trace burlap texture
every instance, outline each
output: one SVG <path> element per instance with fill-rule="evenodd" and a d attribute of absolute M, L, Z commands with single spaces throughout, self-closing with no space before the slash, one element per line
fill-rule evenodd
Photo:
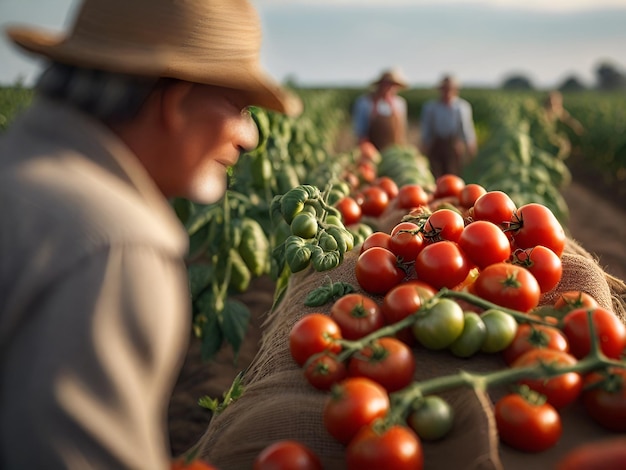
<path fill-rule="evenodd" d="M 344 262 L 331 272 L 319 273 L 309 270 L 292 276 L 286 295 L 279 307 L 267 316 L 259 351 L 244 377 L 245 394 L 221 414 L 213 417 L 206 432 L 199 442 L 200 455 L 224 470 L 250 469 L 257 454 L 269 444 L 282 439 L 296 439 L 306 444 L 320 456 L 325 469 L 345 469 L 344 448 L 327 433 L 322 423 L 322 411 L 327 394 L 313 389 L 305 380 L 301 370 L 289 354 L 288 336 L 293 324 L 303 316 L 313 312 L 330 313 L 330 304 L 320 308 L 304 307 L 304 299 L 311 290 L 332 280 L 350 283 L 360 291 L 354 272 L 358 248 L 346 254 Z M 606 437 L 608 433 L 588 419 L 576 404 L 563 411 L 564 434 L 558 445 L 545 452 L 534 455 L 519 452 L 498 443 L 491 403 L 506 390 L 479 391 L 467 388 L 451 390 L 441 395 L 451 403 L 455 413 L 455 423 L 451 434 L 439 442 L 424 442 L 425 468 L 434 470 L 465 469 L 502 469 L 551 468 L 560 457 L 575 445 Z M 579 289 L 592 294 L 605 308 L 612 308 L 612 297 L 603 272 L 588 253 L 571 240 L 563 257 L 564 271 L 563 279 L 558 287 L 542 299 L 546 304 L 564 290 Z M 468 359 L 456 358 L 449 353 L 428 351 L 418 346 L 415 350 L 417 361 L 416 380 L 424 380 L 465 370 L 479 373 L 492 371 L 506 367 L 499 355 L 481 354 Z M 379 228 L 385 230 L 398 219 L 396 215 Z M 382 297 L 373 297 L 381 303 Z"/>

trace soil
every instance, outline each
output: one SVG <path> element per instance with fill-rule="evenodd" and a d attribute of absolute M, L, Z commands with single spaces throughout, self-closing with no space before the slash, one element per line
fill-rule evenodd
<path fill-rule="evenodd" d="M 196 338 L 191 340 L 188 352 L 171 400 L 169 412 L 170 440 L 172 453 L 178 455 L 189 449 L 202 436 L 211 418 L 211 412 L 197 405 L 199 398 L 207 395 L 213 398 L 221 398 L 223 393 L 229 388 L 235 376 L 251 362 L 257 351 L 262 329 L 261 324 L 272 303 L 274 284 L 268 277 L 255 279 L 249 290 L 238 298 L 252 310 L 251 324 L 236 361 L 230 348 L 223 349 L 215 359 L 207 363 L 201 362 L 199 342 Z M 626 280 L 626 204 L 619 192 L 610 190 L 602 179 L 592 178 L 588 172 L 572 170 L 574 182 L 563 192 L 570 211 L 570 220 L 567 228 L 571 237 L 578 241 L 586 250 L 595 255 L 605 271 L 622 280 Z"/>

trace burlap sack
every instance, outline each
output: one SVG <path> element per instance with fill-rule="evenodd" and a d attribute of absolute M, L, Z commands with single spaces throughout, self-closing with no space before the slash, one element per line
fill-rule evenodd
<path fill-rule="evenodd" d="M 314 389 L 305 381 L 302 372 L 289 353 L 288 336 L 293 324 L 303 316 L 316 311 L 329 314 L 330 304 L 318 309 L 304 306 L 304 299 L 311 290 L 327 282 L 327 275 L 333 282 L 346 281 L 359 289 L 354 273 L 358 250 L 352 250 L 339 267 L 329 272 L 319 273 L 309 270 L 292 276 L 285 298 L 276 310 L 268 315 L 259 351 L 244 377 L 245 394 L 222 413 L 213 418 L 198 445 L 200 455 L 224 470 L 250 469 L 257 454 L 269 444 L 282 439 L 296 439 L 306 444 L 320 456 L 325 469 L 345 469 L 344 448 L 327 433 L 322 423 L 322 412 L 327 394 Z M 555 462 L 575 445 L 606 437 L 608 433 L 592 422 L 574 405 L 563 412 L 564 436 L 554 448 L 539 454 L 526 454 L 499 444 L 493 414 L 492 402 L 504 393 L 505 389 L 483 391 L 465 388 L 452 390 L 441 395 L 451 403 L 456 416 L 453 431 L 444 439 L 435 443 L 423 442 L 426 469 L 501 469 L 552 468 Z M 564 278 L 559 287 L 543 299 L 548 302 L 564 289 L 580 289 L 590 293 L 606 308 L 612 305 L 611 294 L 603 272 L 588 254 L 574 252 L 583 249 L 571 241 L 563 258 Z M 488 372 L 503 368 L 504 364 L 500 356 L 483 354 L 467 359 L 457 358 L 446 352 L 428 351 L 418 346 L 415 350 L 417 361 L 416 381 L 439 376 L 453 374 L 459 371 Z M 373 297 L 380 302 L 382 297 Z"/>

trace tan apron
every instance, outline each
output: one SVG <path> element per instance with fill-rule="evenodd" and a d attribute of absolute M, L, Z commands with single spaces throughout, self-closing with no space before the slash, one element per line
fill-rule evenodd
<path fill-rule="evenodd" d="M 387 116 L 378 113 L 378 109 L 377 102 L 374 102 L 369 122 L 368 137 L 370 141 L 381 151 L 388 147 L 395 145 L 404 145 L 406 142 L 406 129 L 405 122 L 397 109 L 391 102 L 389 104 L 392 110 L 391 115 Z"/>

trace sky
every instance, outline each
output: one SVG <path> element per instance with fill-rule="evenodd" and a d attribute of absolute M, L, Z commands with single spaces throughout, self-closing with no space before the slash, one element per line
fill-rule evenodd
<path fill-rule="evenodd" d="M 252 0 L 260 15 L 263 31 L 261 62 L 264 68 L 279 81 L 291 80 L 302 86 L 364 86 L 376 79 L 385 68 L 399 67 L 413 86 L 433 86 L 445 72 L 455 74 L 465 86 L 498 86 L 508 77 L 519 74 L 525 76 L 538 88 L 555 87 L 572 75 L 590 87 L 595 83 L 597 66 L 607 62 L 623 72 L 626 67 L 626 0 L 272 0 Z M 0 28 L 10 23 L 24 23 L 58 31 L 66 30 L 71 24 L 79 0 L 0 0 Z M 0 85 L 21 81 L 31 84 L 40 68 L 38 60 L 21 53 L 1 35 L 0 40 Z"/>

